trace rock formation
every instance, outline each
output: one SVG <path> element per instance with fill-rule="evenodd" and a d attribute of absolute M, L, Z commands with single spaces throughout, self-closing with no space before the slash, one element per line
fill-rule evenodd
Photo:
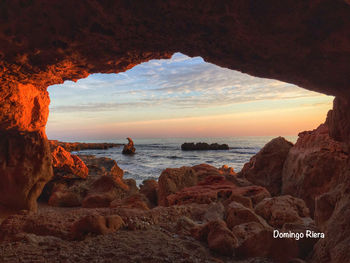
<path fill-rule="evenodd" d="M 300 133 L 296 144 L 290 149 L 283 168 L 282 185 L 282 193 L 296 196 L 303 199 L 313 214 L 315 203 L 315 198 L 320 195 L 327 192 L 337 185 L 343 170 L 347 165 L 348 154 L 345 145 L 330 138 L 327 125 L 323 124 L 314 130 Z"/>
<path fill-rule="evenodd" d="M 288 1 L 283 3 L 275 0 L 267 2 L 237 0 L 233 2 L 221 1 L 217 2 L 205 1 L 198 5 L 194 2 L 187 3 L 185 9 L 182 1 L 142 3 L 94 2 L 74 4 L 66 0 L 42 6 L 43 0 L 27 2 L 15 0 L 6 3 L 1 7 L 0 26 L 0 79 L 1 83 L 0 98 L 0 131 L 1 135 L 0 184 L 3 188 L 0 203 L 16 209 L 35 208 L 35 200 L 45 183 L 52 177 L 50 155 L 45 130 L 48 115 L 49 97 L 46 89 L 49 85 L 61 83 L 65 80 L 78 80 L 96 72 L 108 73 L 125 71 L 140 63 L 151 59 L 168 58 L 175 52 L 179 51 L 190 56 L 202 56 L 206 61 L 225 67 L 242 71 L 256 76 L 272 78 L 296 84 L 304 88 L 338 96 L 330 121 L 331 136 L 346 140 L 349 136 L 347 121 L 349 114 L 346 106 L 349 102 L 348 84 L 350 80 L 348 62 L 350 55 L 348 48 L 350 41 L 350 6 L 347 0 L 332 1 L 326 0 L 306 2 L 302 1 Z M 12 183 L 20 177 L 23 185 Z M 63 17 L 59 10 L 67 10 Z M 13 201 L 13 193 L 19 193 Z M 11 162 L 6 161 L 12 156 Z"/>
<path fill-rule="evenodd" d="M 60 146 L 59 146 L 52 150 L 52 161 L 54 173 L 54 177 L 57 178 L 63 177 L 68 178 L 75 178 L 73 177 L 86 178 L 88 175 L 89 171 L 87 167 L 83 161 L 77 156 L 70 153 Z"/>
<path fill-rule="evenodd" d="M 56 140 L 49 140 L 51 150 L 57 147 L 58 146 L 60 146 L 69 152 L 76 151 L 92 149 L 106 149 L 114 147 L 118 147 L 122 145 L 118 144 L 112 143 L 85 143 L 75 142 L 71 143 L 67 142 L 63 142 Z"/>
<path fill-rule="evenodd" d="M 290 149 L 292 148 L 293 144 L 287 141 L 283 137 L 279 137 L 274 139 L 268 143 L 255 155 L 251 158 L 249 162 L 245 164 L 243 168 L 239 174 L 247 178 L 251 182 L 256 185 L 260 185 L 267 188 L 272 195 L 277 195 L 281 193 L 282 183 L 282 177 L 283 167 L 288 154 Z"/>
<path fill-rule="evenodd" d="M 229 150 L 229 146 L 226 144 L 220 144 L 214 143 L 210 144 L 201 142 L 197 143 L 184 143 L 181 145 L 181 149 L 184 151 L 198 151 L 215 150 Z"/>
<path fill-rule="evenodd" d="M 135 153 L 136 149 L 135 150 L 134 144 L 132 139 L 128 137 L 127 140 L 128 140 L 128 144 L 124 145 L 124 147 L 122 153 L 123 154 L 127 155 L 131 155 Z"/>
<path fill-rule="evenodd" d="M 318 241 L 314 248 L 311 262 L 348 262 L 350 258 L 348 238 L 349 234 L 349 166 L 348 156 L 350 140 L 349 110 L 350 56 L 350 5 L 348 0 L 272 1 L 211 1 L 205 0 L 200 2 L 166 1 L 53 1 L 49 3 L 43 0 L 29 1 L 12 0 L 3 2 L 0 11 L 0 206 L 19 211 L 23 209 L 36 210 L 36 200 L 44 186 L 53 176 L 50 146 L 45 133 L 50 101 L 47 86 L 69 80 L 75 81 L 97 72 L 107 73 L 124 71 L 151 59 L 168 58 L 175 52 L 181 52 L 190 56 L 200 56 L 209 62 L 256 76 L 276 79 L 299 85 L 304 88 L 336 96 L 333 110 L 328 115 L 326 126 L 311 132 L 302 133 L 297 143 L 289 151 L 282 173 L 282 194 L 290 194 L 303 199 L 328 237 Z M 0 234 L 4 239 L 16 233 L 17 246 L 2 244 L 3 260 L 13 262 L 19 251 L 33 262 L 32 254 L 43 257 L 38 245 L 47 243 L 47 251 L 65 248 L 70 256 L 76 255 L 76 246 L 69 245 L 66 236 L 70 233 L 72 222 L 78 219 L 73 214 L 65 213 L 66 219 L 59 213 L 48 214 L 33 215 L 17 214 L 5 220 L 1 227 Z M 256 222 L 250 222 L 233 227 L 232 232 L 237 238 L 237 243 L 226 234 L 223 240 L 213 234 L 207 241 L 219 253 L 230 252 L 219 250 L 221 245 L 231 241 L 238 256 L 268 256 L 281 263 L 306 252 L 297 254 L 295 243 L 288 240 L 279 246 L 271 241 L 270 230 Z M 189 253 L 188 261 L 211 259 L 210 253 L 198 242 L 174 239 L 158 229 L 148 230 L 140 234 L 134 234 L 135 240 L 142 240 L 145 235 L 153 241 L 151 233 L 156 233 L 159 242 L 150 261 L 157 262 L 168 255 L 172 257 L 167 261 L 183 261 L 183 254 Z M 191 216 L 178 207 L 167 207 L 157 208 L 142 213 L 150 213 L 164 223 L 185 216 L 197 219 L 195 211 L 201 210 L 198 204 L 194 207 L 187 205 L 187 209 L 193 212 Z M 159 184 L 160 189 L 167 185 L 158 202 L 164 202 L 169 195 L 177 195 L 176 191 L 198 186 L 198 181 L 188 186 L 177 176 Z M 122 219 L 131 229 L 148 226 L 135 215 Z M 225 176 L 225 181 L 247 183 L 238 176 Z M 238 195 L 230 198 L 241 201 L 247 207 L 254 204 Z M 134 257 L 126 253 L 123 258 L 130 262 L 140 260 Z M 106 238 L 94 239 L 108 245 L 112 241 Z M 96 250 L 96 257 L 107 254 L 105 250 Z M 53 261 L 68 261 L 55 254 Z M 178 244 L 185 250 L 169 250 Z M 92 259 L 84 254 L 79 254 L 86 262 Z M 124 245 L 125 251 L 130 252 L 130 246 Z M 100 243 L 93 242 L 89 249 Z M 228 231 L 222 226 L 219 231 Z M 120 257 L 109 254 L 113 259 Z"/>
<path fill-rule="evenodd" d="M 12 249 L 6 249 L 8 244 L 17 243 L 16 248 L 23 246 L 24 250 L 13 250 L 22 256 L 28 248 L 32 254 L 37 256 L 37 248 L 43 240 L 56 246 L 71 244 L 73 239 L 81 242 L 76 244 L 86 244 L 93 238 L 95 248 L 120 236 L 126 236 L 130 238 L 123 241 L 134 247 L 138 234 L 147 235 L 153 240 L 151 249 L 161 249 L 163 241 L 158 233 L 165 232 L 168 238 L 164 243 L 175 242 L 175 251 L 186 249 L 181 240 L 190 240 L 190 247 L 197 246 L 203 248 L 202 255 L 206 255 L 206 262 L 229 261 L 250 258 L 266 257 L 278 262 L 288 262 L 294 258 L 305 258 L 309 256 L 317 239 L 312 242 L 305 241 L 301 244 L 290 238 L 275 240 L 272 235 L 273 229 L 293 231 L 297 233 L 311 227 L 316 231 L 313 220 L 309 216 L 309 210 L 301 199 L 290 196 L 281 196 L 270 198 L 269 192 L 263 187 L 254 185 L 242 186 L 240 181 L 228 180 L 237 176 L 230 167 L 217 168 L 202 164 L 193 167 L 169 168 L 163 171 L 159 185 L 154 181 L 144 181 L 140 191 L 136 188 L 132 191 L 132 184 L 123 184 L 123 178 L 119 183 L 111 174 L 99 176 L 93 175 L 90 170 L 87 179 L 68 184 L 56 184 L 48 202 L 52 205 L 63 206 L 83 206 L 78 209 L 59 210 L 42 207 L 37 214 L 24 211 L 16 215 L 8 217 L 0 226 L 0 239 L 5 243 L 0 245 L 6 260 L 11 258 Z M 160 200 L 165 199 L 167 206 L 157 206 L 154 202 L 154 194 L 162 192 Z M 169 253 L 156 260 L 151 254 L 152 261 L 159 262 L 168 261 Z M 115 246 L 110 248 L 108 254 L 122 255 Z M 86 156 L 87 166 L 97 162 L 90 156 Z M 210 260 L 208 249 L 212 252 L 216 259 Z M 197 252 L 189 251 L 187 257 L 193 257 Z M 78 245 L 75 254 L 85 250 Z M 132 255 L 140 255 L 143 251 L 137 250 Z M 86 191 L 84 201 L 82 197 L 84 187 Z M 96 258 L 97 255 L 90 253 L 90 257 Z M 103 166 L 104 158 L 100 162 Z M 171 260 L 177 257 L 171 256 Z"/>

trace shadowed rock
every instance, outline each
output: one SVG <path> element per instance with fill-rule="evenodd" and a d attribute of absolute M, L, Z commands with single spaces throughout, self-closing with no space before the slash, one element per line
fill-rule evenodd
<path fill-rule="evenodd" d="M 198 151 L 215 150 L 229 150 L 229 146 L 226 144 L 220 144 L 214 143 L 210 144 L 201 142 L 197 143 L 184 143 L 181 145 L 181 149 L 184 151 Z"/>
<path fill-rule="evenodd" d="M 345 145 L 329 137 L 329 130 L 326 124 L 322 124 L 316 130 L 299 133 L 299 137 L 295 145 L 290 149 L 283 168 L 282 185 L 282 194 L 289 194 L 300 198 L 304 200 L 310 209 L 312 216 L 314 211 L 316 197 L 329 191 L 337 185 L 342 177 L 344 168 L 348 166 L 347 161 L 349 156 Z"/>
<path fill-rule="evenodd" d="M 282 183 L 282 178 L 283 166 L 284 164 L 290 149 L 292 148 L 293 144 L 289 142 L 282 137 L 279 137 L 272 140 L 268 143 L 255 155 L 251 158 L 249 162 L 245 164 L 239 175 L 246 177 L 251 183 L 265 187 L 273 196 L 281 193 Z"/>

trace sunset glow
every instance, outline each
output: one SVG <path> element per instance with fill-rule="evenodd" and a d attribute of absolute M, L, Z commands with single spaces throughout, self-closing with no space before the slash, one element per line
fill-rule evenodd
<path fill-rule="evenodd" d="M 190 58 L 177 52 L 170 60 L 156 60 L 141 64 L 126 72 L 117 74 L 94 74 L 75 83 L 68 81 L 61 85 L 56 85 L 49 88 L 51 100 L 50 114 L 47 130 L 49 138 L 67 140 L 97 140 L 121 138 L 128 136 L 139 138 L 187 137 L 263 136 L 268 135 L 297 135 L 300 131 L 313 129 L 324 121 L 327 111 L 331 108 L 333 97 L 305 90 L 293 85 L 274 80 L 256 78 L 239 72 L 226 69 L 204 62 L 202 58 Z"/>

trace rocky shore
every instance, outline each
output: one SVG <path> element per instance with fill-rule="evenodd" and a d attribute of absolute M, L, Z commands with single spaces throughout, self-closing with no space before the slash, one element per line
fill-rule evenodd
<path fill-rule="evenodd" d="M 107 143 L 92 143 L 68 142 L 63 142 L 56 140 L 49 140 L 50 147 L 51 149 L 55 149 L 58 146 L 60 146 L 69 152 L 76 151 L 91 149 L 106 149 L 114 147 L 121 147 L 122 145 L 123 144 Z"/>
<path fill-rule="evenodd" d="M 5 218 L 0 227 L 0 262 L 43 260 L 48 257 L 53 261 L 77 262 L 96 261 L 127 262 L 302 262 L 306 261 L 317 262 L 327 256 L 326 251 L 335 242 L 342 244 L 349 229 L 343 229 L 345 222 L 337 219 L 341 210 L 345 208 L 346 187 L 343 183 L 348 178 L 335 178 L 332 173 L 344 166 L 347 155 L 341 144 L 329 138 L 326 124 L 313 131 L 301 133 L 295 146 L 281 137 L 271 141 L 245 165 L 241 172 L 236 173 L 233 168 L 226 166 L 218 168 L 203 163 L 192 167 L 166 168 L 157 180 L 145 180 L 138 188 L 134 179 L 123 179 L 123 171 L 113 159 L 72 154 L 59 145 L 52 147 L 54 177 L 45 187 L 39 199 L 38 213 L 23 211 Z M 318 177 L 317 187 L 308 180 L 314 176 Z M 340 253 L 346 258 L 347 251 L 339 247 Z M 332 170 L 326 170 L 325 164 L 334 166 Z"/>

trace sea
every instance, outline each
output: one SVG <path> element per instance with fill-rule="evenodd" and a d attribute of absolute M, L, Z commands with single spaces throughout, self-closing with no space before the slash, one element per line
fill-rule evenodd
<path fill-rule="evenodd" d="M 134 139 L 136 151 L 136 155 L 125 155 L 121 154 L 123 146 L 100 150 L 84 150 L 72 153 L 76 154 L 93 155 L 97 157 L 106 157 L 114 159 L 120 168 L 124 169 L 124 178 L 131 178 L 135 179 L 138 185 L 145 179 L 157 179 L 165 168 L 176 168 L 184 166 L 192 166 L 204 163 L 214 166 L 218 168 L 223 165 L 227 165 L 234 168 L 237 173 L 242 169 L 245 163 L 249 161 L 251 157 L 257 153 L 263 146 L 277 136 L 250 136 L 248 137 L 203 138 L 173 138 L 151 139 Z M 217 143 L 221 144 L 225 143 L 229 145 L 229 150 L 191 151 L 181 151 L 181 144 L 185 142 L 198 142 Z M 115 140 L 104 140 L 104 142 L 110 142 L 123 144 L 128 143 L 126 139 L 117 139 Z M 288 140 L 295 143 L 298 136 L 283 136 Z M 84 141 L 87 142 L 103 142 L 101 141 Z"/>

